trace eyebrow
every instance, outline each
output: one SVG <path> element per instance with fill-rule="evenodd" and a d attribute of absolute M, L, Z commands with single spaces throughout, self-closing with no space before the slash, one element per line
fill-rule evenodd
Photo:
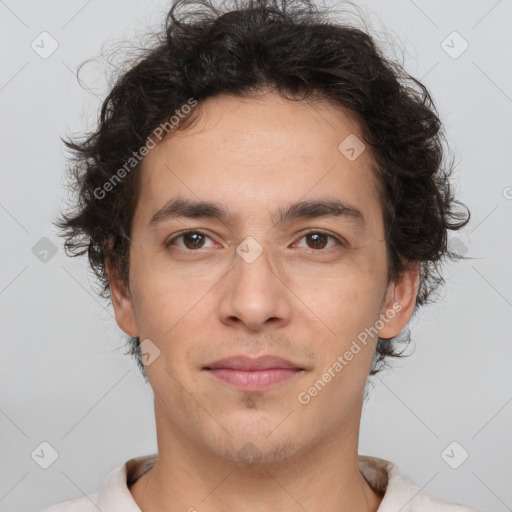
<path fill-rule="evenodd" d="M 341 217 L 362 228 L 366 227 L 365 217 L 360 210 L 339 200 L 333 199 L 313 200 L 294 203 L 284 208 L 279 208 L 272 217 L 274 225 L 282 224 L 304 218 L 310 219 L 328 216 L 333 217 Z M 181 217 L 190 218 L 210 218 L 217 219 L 223 222 L 230 222 L 231 217 L 227 210 L 218 202 L 208 201 L 193 201 L 180 198 L 173 198 L 154 214 L 149 222 L 149 226 L 152 227 L 168 219 Z"/>

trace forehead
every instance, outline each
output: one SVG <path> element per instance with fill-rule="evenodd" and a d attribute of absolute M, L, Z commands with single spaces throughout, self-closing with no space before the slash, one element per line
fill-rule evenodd
<path fill-rule="evenodd" d="M 223 204 L 235 214 L 256 213 L 263 207 L 271 211 L 285 204 L 328 194 L 352 204 L 356 203 L 375 224 L 380 211 L 370 152 L 365 150 L 355 159 L 348 158 L 340 148 L 345 149 L 344 141 L 361 140 L 360 127 L 353 115 L 324 101 L 288 101 L 273 93 L 256 99 L 244 99 L 226 95 L 210 98 L 196 107 L 197 121 L 188 129 L 175 132 L 149 152 L 143 162 L 140 197 L 137 212 L 148 222 L 155 211 L 172 198 L 181 197 L 197 200 L 214 200 Z"/>

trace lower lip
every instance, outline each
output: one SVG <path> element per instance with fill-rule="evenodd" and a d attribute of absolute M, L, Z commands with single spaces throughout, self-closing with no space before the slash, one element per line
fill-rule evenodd
<path fill-rule="evenodd" d="M 276 369 L 256 370 L 248 371 L 223 368 L 207 370 L 214 376 L 219 379 L 229 383 L 245 391 L 257 391 L 269 388 L 276 384 L 286 381 L 302 371 L 298 369 Z"/>

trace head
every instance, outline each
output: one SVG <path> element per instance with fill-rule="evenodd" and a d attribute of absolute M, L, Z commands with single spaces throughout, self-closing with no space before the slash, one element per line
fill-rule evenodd
<path fill-rule="evenodd" d="M 223 454 L 232 454 L 247 441 L 257 439 L 262 452 L 285 455 L 358 420 L 366 379 L 382 370 L 391 358 L 403 355 L 396 344 L 414 313 L 430 299 L 443 280 L 439 269 L 443 259 L 460 257 L 447 249 L 447 231 L 461 229 L 470 218 L 455 211 L 441 122 L 426 87 L 384 57 L 368 33 L 348 25 L 334 25 L 309 1 L 251 0 L 224 14 L 205 2 L 177 1 L 171 7 L 163 37 L 118 79 L 103 104 L 98 129 L 83 141 L 64 141 L 75 152 L 73 182 L 80 197 L 75 210 L 59 219 L 69 255 L 86 254 L 101 284 L 100 295 L 112 301 L 118 325 L 128 335 L 131 348 L 145 377 L 149 380 L 162 412 L 180 430 L 194 429 L 195 438 Z M 239 354 L 272 354 L 291 360 L 301 371 L 293 378 L 266 392 L 243 393 L 213 379 L 209 367 L 215 360 Z M 269 438 L 279 419 L 294 410 L 293 420 Z M 151 362 L 144 365 L 139 344 L 145 340 Z M 213 422 L 198 402 L 218 412 Z"/>

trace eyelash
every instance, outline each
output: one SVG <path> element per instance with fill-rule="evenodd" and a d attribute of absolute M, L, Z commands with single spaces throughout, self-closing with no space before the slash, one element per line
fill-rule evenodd
<path fill-rule="evenodd" d="M 310 230 L 310 231 L 303 233 L 301 237 L 297 240 L 301 240 L 307 236 L 313 234 L 319 234 L 324 235 L 336 241 L 339 246 L 344 247 L 346 246 L 346 243 L 341 239 L 336 236 L 324 231 L 320 230 Z M 186 230 L 173 237 L 164 243 L 166 248 L 171 247 L 174 242 L 179 239 L 188 234 L 198 234 L 206 237 L 212 240 L 208 235 L 199 230 Z M 333 247 L 326 249 L 306 249 L 307 252 L 323 252 L 327 251 Z M 197 252 L 201 250 L 201 248 L 197 249 L 187 249 L 179 248 L 186 251 L 191 252 Z"/>

